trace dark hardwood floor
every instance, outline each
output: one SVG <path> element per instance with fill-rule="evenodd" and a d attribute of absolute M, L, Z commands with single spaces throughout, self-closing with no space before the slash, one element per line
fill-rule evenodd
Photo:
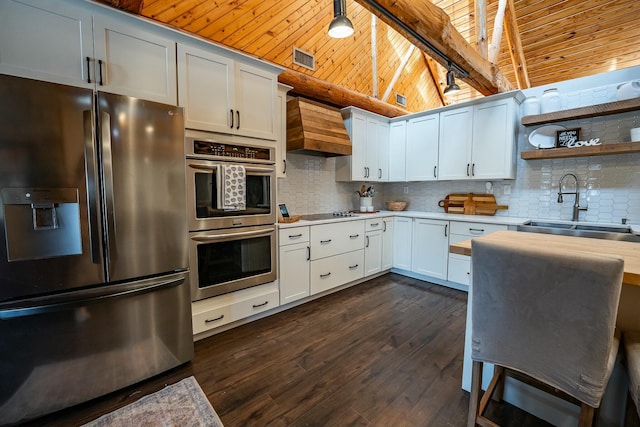
<path fill-rule="evenodd" d="M 234 329 L 195 343 L 195 356 L 192 362 L 139 384 L 63 411 L 32 421 L 29 425 L 79 425 L 193 374 L 226 426 L 446 426 L 461 427 L 466 425 L 469 395 L 460 388 L 467 297 L 466 293 L 393 274 L 383 276 L 286 311 Z M 548 424 L 506 403 L 491 404 L 490 410 L 492 418 L 508 426 L 544 426 Z"/>

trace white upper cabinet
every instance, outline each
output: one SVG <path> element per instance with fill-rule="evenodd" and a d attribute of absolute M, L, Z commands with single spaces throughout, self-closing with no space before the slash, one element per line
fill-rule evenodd
<path fill-rule="evenodd" d="M 520 101 L 518 96 L 509 97 L 476 104 L 471 106 L 440 112 L 440 129 L 439 168 L 438 179 L 443 180 L 470 179 L 515 179 L 515 160 L 517 129 L 517 120 L 518 106 Z"/>
<path fill-rule="evenodd" d="M 336 156 L 336 181 L 368 181 L 373 182 L 389 180 L 389 123 L 388 118 L 350 107 L 342 110 L 346 128 L 352 144 L 352 156 Z"/>
<path fill-rule="evenodd" d="M 88 67 L 92 67 L 93 49 L 92 16 L 90 12 L 61 1 L 47 1 L 35 0 L 27 1 L 1 0 L 0 5 L 0 73 L 64 84 L 90 88 L 94 88 L 94 82 L 89 82 Z M 94 74 L 92 69 L 91 78 Z"/>
<path fill-rule="evenodd" d="M 438 160 L 439 170 L 438 176 L 440 180 L 471 179 L 471 150 L 473 125 L 473 106 L 467 107 L 445 111 L 440 113 L 439 148 Z"/>
<path fill-rule="evenodd" d="M 136 25 L 132 22 L 95 15 L 94 20 L 95 57 L 94 62 L 96 72 L 91 78 L 97 81 L 99 90 L 173 105 L 177 105 L 176 70 L 176 43 L 169 38 L 143 30 L 140 25 Z"/>
<path fill-rule="evenodd" d="M 429 181 L 438 179 L 439 126 L 440 124 L 440 114 L 432 114 L 413 118 L 407 121 L 406 144 L 406 181 Z"/>
<path fill-rule="evenodd" d="M 389 136 L 388 140 L 389 146 L 389 152 L 388 156 L 389 166 L 389 176 L 388 180 L 393 182 L 406 181 L 406 141 L 407 121 L 392 122 L 389 127 Z"/>
<path fill-rule="evenodd" d="M 178 43 L 178 79 L 179 105 L 185 108 L 185 127 L 194 129 L 275 140 L 277 138 L 275 105 L 277 93 L 277 74 L 244 64 L 228 57 L 204 48 Z"/>
<path fill-rule="evenodd" d="M 35 79 L 111 92 L 174 105 L 177 103 L 175 42 L 159 35 L 155 27 L 145 27 L 136 19 L 123 14 L 96 7 L 88 3 L 51 0 L 45 2 L 29 0 L 7 0 L 0 2 L 0 72 Z"/>
<path fill-rule="evenodd" d="M 514 99 L 510 98 L 490 102 L 474 106 L 472 165 L 472 179 L 514 179 L 516 171 L 515 160 L 517 135 L 518 105 Z"/>

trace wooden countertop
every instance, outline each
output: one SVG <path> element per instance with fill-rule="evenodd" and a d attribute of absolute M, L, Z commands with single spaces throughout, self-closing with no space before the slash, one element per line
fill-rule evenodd
<path fill-rule="evenodd" d="M 525 245 L 532 245 L 551 246 L 573 252 L 579 252 L 618 256 L 624 258 L 624 270 L 623 283 L 640 286 L 640 244 L 636 242 L 627 242 L 578 237 L 514 231 L 499 231 L 480 237 L 475 238 L 484 240 L 500 242 L 515 242 Z M 450 253 L 471 256 L 471 240 L 467 240 L 450 245 L 449 249 Z"/>

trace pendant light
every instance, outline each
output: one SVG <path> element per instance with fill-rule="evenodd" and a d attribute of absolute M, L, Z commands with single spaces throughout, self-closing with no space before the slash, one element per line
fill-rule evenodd
<path fill-rule="evenodd" d="M 353 34 L 354 30 L 351 21 L 347 18 L 346 13 L 346 0 L 334 0 L 334 17 L 330 24 L 328 32 L 329 36 L 335 38 L 344 38 L 349 36 Z"/>
<path fill-rule="evenodd" d="M 449 62 L 448 67 L 447 75 L 446 77 L 447 81 L 447 85 L 443 93 L 446 94 L 456 92 L 460 90 L 460 88 L 455 82 L 455 74 L 453 69 L 452 68 L 451 62 Z"/>

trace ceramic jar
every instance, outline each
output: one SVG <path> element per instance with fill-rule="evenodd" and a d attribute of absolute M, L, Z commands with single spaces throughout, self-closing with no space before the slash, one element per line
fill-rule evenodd
<path fill-rule="evenodd" d="M 561 110 L 561 98 L 560 94 L 556 88 L 552 88 L 544 91 L 541 97 L 541 114 L 549 113 Z"/>
<path fill-rule="evenodd" d="M 535 115 L 540 114 L 540 102 L 536 96 L 530 96 L 532 97 L 527 97 L 524 101 L 522 105 L 522 116 Z"/>

